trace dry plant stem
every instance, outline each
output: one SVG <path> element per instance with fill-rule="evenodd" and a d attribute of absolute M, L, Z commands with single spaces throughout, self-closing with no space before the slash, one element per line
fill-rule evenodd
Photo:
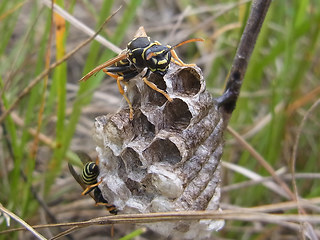
<path fill-rule="evenodd" d="M 285 199 L 290 199 L 290 196 L 281 188 L 279 188 L 279 184 L 275 183 L 272 177 L 272 180 L 266 181 L 267 180 L 261 181 L 264 178 L 260 175 L 251 170 L 241 166 L 227 162 L 222 162 L 222 166 L 234 172 L 241 174 L 241 175 L 250 179 L 255 180 L 255 185 L 260 184 L 261 184 L 268 189 L 282 197 L 287 198 Z M 244 184 L 241 186 L 246 185 L 248 186 L 248 182 L 244 182 L 247 183 L 247 184 Z M 239 183 L 234 185 L 238 185 L 239 187 Z M 259 181 L 256 180 L 261 180 Z"/>
<path fill-rule="evenodd" d="M 258 206 L 250 208 L 241 208 L 237 207 L 236 209 L 226 209 L 223 213 L 227 213 L 229 217 L 232 214 L 237 214 L 240 210 L 245 212 L 252 213 L 257 213 L 278 212 L 284 210 L 288 210 L 297 208 L 297 204 L 296 201 L 289 201 L 285 202 L 267 205 Z M 35 229 L 45 228 L 49 227 L 76 226 L 80 226 L 85 227 L 85 225 L 93 225 L 87 223 L 89 222 L 96 221 L 96 218 L 88 221 L 82 222 L 63 223 L 55 224 L 47 224 L 37 225 L 31 226 Z M 132 214 L 131 215 L 127 214 L 128 215 L 108 216 L 103 219 L 110 219 L 107 221 L 118 221 L 119 225 L 123 222 L 118 219 L 124 217 L 129 219 L 130 217 L 134 218 L 143 214 Z M 315 198 L 307 199 L 302 204 L 307 207 L 309 206 L 316 205 L 320 204 L 320 197 Z M 144 214 L 142 215 L 147 218 L 156 218 L 160 215 L 166 214 L 173 215 L 170 213 L 165 213 L 156 213 Z M 4 234 L 16 231 L 25 230 L 25 228 L 14 228 L 16 229 L 11 229 L 0 232 L 0 234 Z M 184 215 L 189 215 L 198 212 L 194 211 L 185 211 L 183 212 L 175 212 L 175 214 Z M 209 212 L 210 215 L 214 214 L 215 211 L 208 211 L 203 212 L 199 211 L 199 216 L 203 216 Z M 295 219 L 291 221 L 298 221 Z M 225 218 L 222 215 L 221 218 Z M 284 215 L 288 217 L 289 215 Z M 219 214 L 222 212 L 218 212 Z M 196 219 L 198 218 L 193 218 Z"/>
<path fill-rule="evenodd" d="M 0 17 L 0 22 L 7 17 L 12 14 L 24 5 L 27 1 L 23 1 L 17 4 L 12 8 L 7 11 L 2 15 Z"/>
<path fill-rule="evenodd" d="M 23 220 L 13 213 L 5 208 L 0 204 L 0 211 L 8 215 L 13 219 L 18 222 L 25 227 L 25 229 L 29 230 L 36 238 L 42 240 L 46 240 L 46 238 L 41 235 L 41 234 L 36 231 L 28 224 Z"/>
<path fill-rule="evenodd" d="M 297 191 L 294 179 L 294 169 L 292 169 L 291 170 L 293 178 L 292 179 L 295 192 L 295 193 L 292 192 L 286 184 L 275 172 L 271 165 L 267 162 L 265 160 L 258 152 L 256 152 L 254 148 L 247 142 L 235 131 L 230 127 L 227 127 L 227 128 L 231 134 L 235 137 L 242 146 L 250 152 L 253 157 L 257 159 L 262 166 L 270 173 L 275 180 L 282 188 L 288 195 L 291 199 L 298 202 L 299 197 Z M 303 221 L 300 223 L 308 226 L 308 231 L 309 235 L 317 235 L 313 232 L 315 231 L 309 223 L 308 221 L 305 222 Z M 302 214 L 306 214 L 305 210 L 298 204 L 299 213 Z M 320 100 L 319 100 L 312 106 L 311 110 L 312 110 L 319 104 Z M 294 167 L 294 162 L 292 159 L 292 168 Z M 305 233 L 300 237 L 304 238 Z M 306 232 L 306 230 L 305 230 L 301 232 Z M 307 113 L 309 113 L 312 111 L 308 110 L 311 111 Z"/>
<path fill-rule="evenodd" d="M 95 218 L 88 221 L 55 224 L 37 225 L 33 226 L 34 229 L 37 229 L 51 227 L 77 227 L 75 228 L 85 227 L 93 225 L 104 225 L 134 223 L 144 223 L 166 221 L 179 221 L 182 219 L 186 220 L 213 219 L 238 220 L 245 221 L 258 221 L 271 223 L 284 224 L 288 222 L 298 223 L 301 221 L 307 221 L 311 223 L 318 224 L 320 223 L 320 215 L 308 215 L 310 216 L 293 214 L 273 214 L 263 213 L 252 208 L 247 209 L 218 211 L 193 211 L 173 212 L 138 214 L 128 214 Z M 15 231 L 24 230 L 24 228 L 19 228 L 2 231 L 0 234 L 3 234 Z"/>
<path fill-rule="evenodd" d="M 290 168 L 292 176 L 292 182 L 296 199 L 299 207 L 299 202 L 299 197 L 295 179 L 295 166 L 297 153 L 298 145 L 302 131 L 303 128 L 307 119 L 308 119 L 310 115 L 320 103 L 320 99 L 318 99 L 310 108 L 304 116 L 300 125 L 298 131 L 294 145 L 291 159 L 290 160 L 291 165 Z M 303 213 L 301 208 L 300 207 L 299 208 L 300 213 Z"/>
<path fill-rule="evenodd" d="M 72 227 L 62 232 L 61 232 L 55 236 L 51 238 L 50 239 L 50 240 L 54 240 L 60 238 L 69 234 L 83 227 L 76 226 L 74 227 Z"/>
<path fill-rule="evenodd" d="M 318 99 L 310 108 L 304 116 L 298 130 L 295 143 L 293 149 L 292 156 L 290 160 L 290 164 L 291 164 L 290 168 L 292 176 L 292 183 L 294 191 L 295 197 L 296 202 L 297 200 L 298 209 L 300 214 L 306 214 L 306 211 L 302 207 L 300 203 L 300 199 L 298 193 L 298 191 L 295 179 L 295 167 L 297 151 L 299 142 L 303 127 L 304 127 L 305 123 L 309 117 L 310 115 L 314 110 L 320 103 L 320 99 Z M 304 235 L 302 235 L 302 233 L 307 232 L 313 237 L 310 239 L 318 239 L 314 229 L 310 224 L 309 222 L 301 222 L 301 234 L 303 239 Z"/>
<path fill-rule="evenodd" d="M 247 132 L 241 135 L 245 139 L 247 139 L 253 136 L 266 126 L 266 125 L 270 123 L 272 119 L 272 115 L 270 112 L 263 117 L 254 123 L 252 128 Z M 281 111 L 283 110 L 285 105 L 283 101 L 282 101 L 275 106 L 274 110 L 275 114 L 277 114 Z"/>
<path fill-rule="evenodd" d="M 21 92 L 13 103 L 8 109 L 4 109 L 2 105 L 3 111 L 2 109 L 3 114 L 0 117 L 0 125 L 4 120 L 17 106 L 23 98 L 24 97 L 30 92 L 32 88 L 51 72 L 51 70 L 58 66 L 69 58 L 83 47 L 92 41 L 98 34 L 103 28 L 108 21 L 119 11 L 121 7 L 120 6 L 113 14 L 109 16 L 98 30 L 94 35 L 78 45 L 78 46 L 64 56 L 64 57 L 50 65 L 51 66 L 43 71 L 43 72 L 30 82 L 30 84 Z"/>
<path fill-rule="evenodd" d="M 288 106 L 287 112 L 289 116 L 293 114 L 295 111 L 308 103 L 309 103 L 316 100 L 317 96 L 318 98 L 320 94 L 320 86 L 317 87 L 301 97 Z"/>
<path fill-rule="evenodd" d="M 241 86 L 247 69 L 247 66 L 254 48 L 257 38 L 266 15 L 271 2 L 271 0 L 253 0 L 250 15 L 243 33 L 230 71 L 229 74 L 225 91 L 223 95 L 218 99 L 219 104 L 224 110 L 226 114 L 226 121 L 231 117 L 231 114 L 235 107 L 240 91 Z"/>
<path fill-rule="evenodd" d="M 228 24 L 214 32 L 210 37 L 211 40 L 215 41 L 220 36 L 226 32 L 232 30 L 236 29 L 241 27 L 241 23 L 239 22 L 234 22 L 236 23 L 232 23 Z"/>
<path fill-rule="evenodd" d="M 275 212 L 282 212 L 284 211 L 296 209 L 298 206 L 296 201 L 285 201 L 287 202 L 273 203 L 275 204 L 262 205 L 249 208 L 241 208 L 237 206 L 232 206 L 225 204 L 221 204 L 222 208 L 226 210 L 230 210 L 245 209 L 258 212 L 270 213 Z M 314 207 L 318 208 L 318 209 L 314 210 L 319 212 L 319 210 L 320 209 L 316 206 L 320 204 L 320 197 L 316 197 L 316 198 L 302 200 L 301 203 L 303 207 L 313 209 Z"/>
<path fill-rule="evenodd" d="M 95 40 L 97 41 L 108 48 L 114 52 L 118 54 L 123 50 L 119 48 L 119 47 L 110 42 L 99 34 L 95 34 L 95 32 L 84 24 L 78 20 L 56 4 L 53 4 L 53 11 L 59 14 L 60 15 L 72 25 L 77 28 L 91 37 L 94 36 Z M 42 0 L 42 1 L 46 6 L 51 7 L 51 1 L 49 0 Z"/>
<path fill-rule="evenodd" d="M 293 193 L 282 179 L 277 175 L 275 171 L 272 167 L 256 150 L 244 139 L 234 130 L 230 127 L 228 125 L 227 129 L 237 140 L 245 149 L 247 149 L 250 154 L 270 173 L 275 180 L 283 189 L 292 200 L 295 200 L 295 197 Z"/>
<path fill-rule="evenodd" d="M 263 177 L 260 179 L 253 179 L 236 183 L 222 187 L 222 192 L 228 192 L 234 190 L 238 190 L 241 188 L 247 188 L 247 187 L 263 183 L 272 181 L 273 179 L 273 177 L 271 176 L 269 177 Z M 312 173 L 296 173 L 295 175 L 295 179 L 311 179 L 313 180 L 320 179 L 320 174 Z M 281 179 L 286 180 L 290 180 L 292 179 L 292 175 L 291 173 L 289 174 L 278 174 Z M 224 163 L 222 160 L 222 165 L 223 167 Z"/>
<path fill-rule="evenodd" d="M 47 136 L 41 133 L 39 133 L 39 140 L 48 146 L 53 149 L 57 147 L 57 144 L 51 139 Z M 24 121 L 14 112 L 10 114 L 12 118 L 15 123 L 16 124 L 21 127 L 24 127 Z M 36 130 L 33 128 L 28 128 L 28 132 L 33 136 L 37 135 L 36 134 Z"/>
<path fill-rule="evenodd" d="M 217 12 L 202 22 L 201 22 L 189 29 L 184 30 L 182 33 L 179 33 L 179 39 L 185 39 L 189 36 L 197 32 L 199 32 L 199 30 L 204 31 L 208 29 L 217 18 L 225 14 L 234 8 L 236 8 L 248 2 L 250 2 L 250 0 L 246 0 L 242 1 L 238 1 L 235 3 L 227 3 L 219 4 L 215 5 L 215 9 L 210 10 L 215 12 Z M 191 16 L 193 14 L 201 14 L 201 12 L 207 12 L 209 8 L 207 5 L 204 11 L 197 11 L 197 10 L 192 13 L 193 10 L 190 11 L 190 14 L 187 13 L 185 17 Z M 166 24 L 165 27 L 157 28 L 158 29 L 172 29 L 172 27 L 168 27 Z"/>

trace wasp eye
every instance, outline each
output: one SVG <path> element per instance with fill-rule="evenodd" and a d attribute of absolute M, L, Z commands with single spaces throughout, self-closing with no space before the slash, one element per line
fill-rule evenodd
<path fill-rule="evenodd" d="M 157 56 L 154 52 L 151 52 L 147 55 L 146 60 L 150 60 L 152 57 Z"/>

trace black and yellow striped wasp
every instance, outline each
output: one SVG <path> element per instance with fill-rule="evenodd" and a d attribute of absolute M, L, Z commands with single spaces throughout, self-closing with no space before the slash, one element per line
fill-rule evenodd
<path fill-rule="evenodd" d="M 91 158 L 85 153 L 80 151 L 76 152 L 83 165 L 81 175 L 76 172 L 76 171 L 70 163 L 68 163 L 69 170 L 72 175 L 84 190 L 81 195 L 85 195 L 89 194 L 95 201 L 97 205 L 101 205 L 105 206 L 108 211 L 112 214 L 116 215 L 118 211 L 114 205 L 113 204 L 109 204 L 107 200 L 103 197 L 102 193 L 98 186 L 101 182 L 97 182 L 97 178 L 100 172 L 99 169 L 99 165 L 98 167 L 99 162 L 98 157 L 96 161 L 97 162 L 93 162 Z M 91 193 L 93 190 L 93 194 Z"/>
<path fill-rule="evenodd" d="M 122 51 L 119 55 L 98 66 L 79 80 L 83 82 L 99 71 L 102 70 L 108 75 L 116 79 L 119 91 L 124 97 L 129 106 L 130 112 L 130 120 L 133 120 L 133 108 L 131 103 L 125 93 L 121 82 L 126 85 L 129 80 L 133 78 L 146 69 L 146 73 L 143 75 L 142 79 L 149 87 L 165 96 L 170 103 L 173 99 L 165 92 L 147 79 L 151 72 L 163 76 L 166 74 L 169 67 L 170 62 L 173 62 L 181 66 L 194 66 L 194 64 L 186 64 L 181 61 L 174 50 L 176 48 L 187 43 L 199 41 L 203 41 L 203 39 L 197 38 L 190 39 L 173 46 L 165 46 L 157 41 L 152 41 L 147 35 L 143 27 L 140 27 L 136 33 L 133 40 L 128 43 L 126 49 Z"/>

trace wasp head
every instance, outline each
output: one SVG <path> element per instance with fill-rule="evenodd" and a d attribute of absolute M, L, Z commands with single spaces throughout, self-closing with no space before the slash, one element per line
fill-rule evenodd
<path fill-rule="evenodd" d="M 160 74 L 161 76 L 165 75 L 169 66 L 171 59 L 171 53 L 169 48 L 165 46 L 161 45 L 154 44 L 148 48 L 144 53 L 144 58 L 146 62 L 147 67 L 153 72 Z"/>

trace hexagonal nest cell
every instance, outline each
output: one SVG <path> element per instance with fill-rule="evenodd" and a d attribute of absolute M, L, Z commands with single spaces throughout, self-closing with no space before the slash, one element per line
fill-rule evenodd
<path fill-rule="evenodd" d="M 216 102 L 206 90 L 202 72 L 198 67 L 181 67 L 171 62 L 168 72 L 163 78 L 155 74 L 150 75 L 149 80 L 168 93 L 173 100 L 169 102 L 164 96 L 145 85 L 140 78 L 131 80 L 127 90 L 128 95 L 134 106 L 134 117 L 132 121 L 129 120 L 129 108 L 124 105 L 117 113 L 104 116 L 97 117 L 95 123 L 95 136 L 100 162 L 100 173 L 99 177 L 102 181 L 99 187 L 105 199 L 116 206 L 120 213 L 144 213 L 170 211 L 201 210 L 218 210 L 220 197 L 220 161 L 223 149 L 223 131 L 224 123 Z M 151 229 L 165 236 L 173 236 L 186 239 L 200 239 L 209 237 L 213 230 L 219 230 L 225 222 L 214 220 L 164 222 L 145 224 Z"/>

